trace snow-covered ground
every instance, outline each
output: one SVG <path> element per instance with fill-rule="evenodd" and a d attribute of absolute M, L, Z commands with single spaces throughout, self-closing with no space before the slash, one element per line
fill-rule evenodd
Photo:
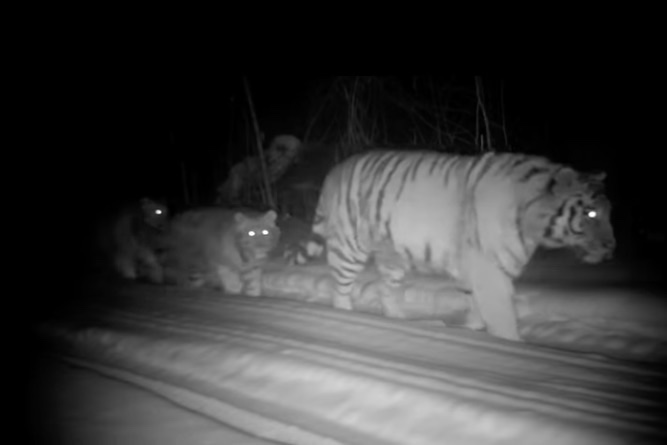
<path fill-rule="evenodd" d="M 205 416 L 188 410 L 144 389 L 84 368 L 71 365 L 56 359 L 42 357 L 35 364 L 35 376 L 31 383 L 32 418 L 30 422 L 35 443 L 50 445 L 208 445 L 216 444 L 247 445 L 266 445 L 274 443 L 250 436 Z"/>
<path fill-rule="evenodd" d="M 254 299 L 144 285 L 112 287 L 98 286 L 93 293 L 107 296 L 82 305 L 66 316 L 41 326 L 40 331 L 69 365 L 52 359 L 40 362 L 35 396 L 40 431 L 48 433 L 51 444 L 58 431 L 63 443 L 134 443 L 233 444 L 266 443 L 250 434 L 287 443 L 406 444 L 589 444 L 656 443 L 664 438 L 665 389 L 667 381 L 660 364 L 620 360 L 498 340 L 481 333 L 443 327 L 436 323 L 417 323 L 385 319 L 366 314 L 341 312 L 320 305 L 272 298 Z M 583 326 L 578 316 L 583 313 L 588 330 L 630 333 L 654 339 L 652 355 L 664 347 L 664 280 L 640 262 L 631 268 L 621 262 L 593 268 L 570 261 L 566 256 L 537 259 L 520 285 L 524 292 L 538 291 L 531 303 L 531 317 Z"/>

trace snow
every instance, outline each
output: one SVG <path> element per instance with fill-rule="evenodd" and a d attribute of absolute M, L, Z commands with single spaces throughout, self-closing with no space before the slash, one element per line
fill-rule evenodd
<path fill-rule="evenodd" d="M 33 414 L 32 429 L 40 443 L 52 445 L 113 445 L 117 444 L 130 445 L 181 445 L 185 444 L 198 445 L 221 444 L 248 445 L 267 445 L 273 443 L 250 436 L 206 417 L 178 406 L 159 396 L 127 383 L 104 376 L 87 368 L 75 366 L 52 358 L 42 357 L 35 365 L 39 372 L 33 382 L 33 400 L 36 410 Z"/>
<path fill-rule="evenodd" d="M 42 420 L 47 418 L 54 429 L 69 435 L 63 443 L 266 443 L 270 441 L 294 444 L 601 444 L 656 443 L 665 438 L 664 420 L 667 379 L 661 368 L 666 352 L 665 303 L 661 288 L 645 277 L 641 285 L 627 280 L 637 276 L 613 263 L 605 268 L 588 269 L 559 260 L 538 262 L 519 285 L 518 307 L 525 343 L 510 342 L 467 329 L 447 327 L 440 320 L 393 320 L 368 313 L 336 311 L 323 301 L 226 295 L 212 291 L 146 285 L 98 283 L 90 288 L 90 298 L 66 314 L 36 326 L 50 356 L 48 377 L 35 391 Z M 462 307 L 449 301 L 447 310 L 460 312 Z"/>
<path fill-rule="evenodd" d="M 295 298 L 232 296 L 217 292 L 133 283 L 95 282 L 87 288 L 88 299 L 34 327 L 42 341 L 33 388 L 35 431 L 43 432 L 45 443 L 85 444 L 137 443 L 324 444 L 602 444 L 657 443 L 665 438 L 664 420 L 667 380 L 662 366 L 667 358 L 667 305 L 659 275 L 640 264 L 632 270 L 616 261 L 593 269 L 557 256 L 536 261 L 518 285 L 517 307 L 525 343 L 504 341 L 470 329 L 446 327 L 442 320 L 465 319 L 466 303 L 460 295 L 439 295 L 440 283 L 423 283 L 422 291 L 434 303 L 417 320 L 395 320 L 373 313 L 336 311 L 320 296 L 330 286 L 320 277 L 310 284 L 295 274 L 288 277 L 302 294 Z M 408 301 L 418 309 L 428 298 L 422 296 Z M 281 279 L 282 271 L 267 277 L 265 284 Z"/>

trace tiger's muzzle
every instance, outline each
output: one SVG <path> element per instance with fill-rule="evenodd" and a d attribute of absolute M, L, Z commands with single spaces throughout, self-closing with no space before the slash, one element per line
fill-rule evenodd
<path fill-rule="evenodd" d="M 612 237 L 600 241 L 588 243 L 584 246 L 580 246 L 575 250 L 582 261 L 591 264 L 596 264 L 606 260 L 612 259 L 616 246 L 616 240 Z"/>

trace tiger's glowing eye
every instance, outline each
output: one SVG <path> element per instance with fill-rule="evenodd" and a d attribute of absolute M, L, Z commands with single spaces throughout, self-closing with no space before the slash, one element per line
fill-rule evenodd
<path fill-rule="evenodd" d="M 593 219 L 597 217 L 598 215 L 597 211 L 593 210 L 589 210 L 587 211 L 586 212 L 586 216 L 589 218 Z"/>
<path fill-rule="evenodd" d="M 260 233 L 265 236 L 269 234 L 269 231 L 265 229 Z"/>
<path fill-rule="evenodd" d="M 254 237 L 256 234 L 256 232 L 251 230 L 251 231 L 248 232 L 248 234 L 250 237 Z"/>
<path fill-rule="evenodd" d="M 161 215 L 163 212 L 162 210 L 158 209 L 156 209 L 155 212 L 157 215 Z"/>

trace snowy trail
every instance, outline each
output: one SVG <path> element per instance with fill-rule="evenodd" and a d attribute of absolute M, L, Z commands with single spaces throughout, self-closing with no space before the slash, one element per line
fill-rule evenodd
<path fill-rule="evenodd" d="M 454 444 L 588 444 L 645 443 L 652 443 L 665 433 L 661 430 L 667 380 L 657 367 L 603 359 L 495 339 L 482 333 L 452 329 L 432 329 L 358 313 L 344 313 L 327 307 L 279 299 L 223 296 L 217 293 L 187 292 L 178 289 L 136 285 L 108 291 L 116 301 L 82 306 L 76 316 L 46 324 L 40 329 L 70 360 L 152 390 L 187 407 L 264 438 L 290 443 L 401 444 L 449 443 Z"/>
<path fill-rule="evenodd" d="M 34 364 L 39 373 L 35 375 L 30 385 L 33 411 L 30 415 L 32 440 L 21 443 L 57 445 L 198 445 L 224 444 L 245 445 L 276 445 L 276 442 L 270 442 L 244 434 L 219 422 L 175 405 L 157 394 L 152 393 L 120 380 L 107 377 L 85 368 L 74 366 L 64 362 L 40 357 Z"/>

